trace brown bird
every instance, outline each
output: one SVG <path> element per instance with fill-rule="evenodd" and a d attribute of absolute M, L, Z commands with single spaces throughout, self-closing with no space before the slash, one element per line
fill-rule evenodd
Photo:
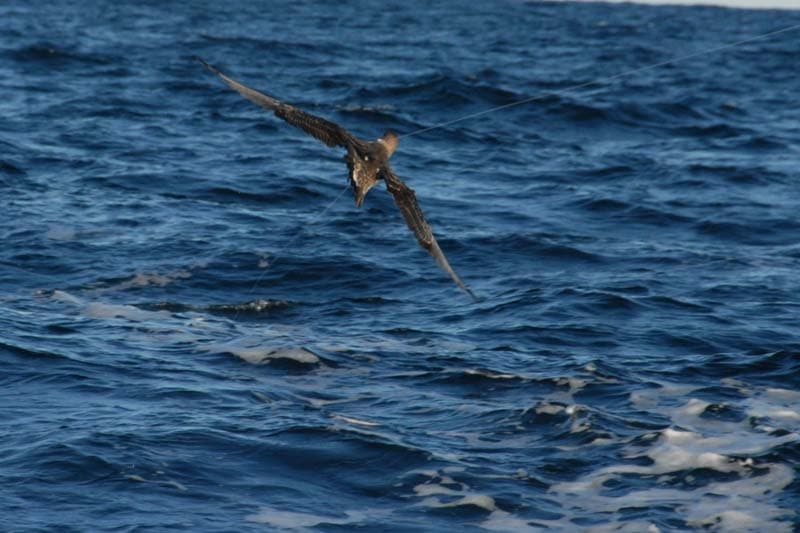
<path fill-rule="evenodd" d="M 219 76 L 225 84 L 250 101 L 272 112 L 281 119 L 320 140 L 330 147 L 344 147 L 347 151 L 345 158 L 349 171 L 349 179 L 357 207 L 361 207 L 368 191 L 380 180 L 384 181 L 403 217 L 419 243 L 434 259 L 439 266 L 452 278 L 456 285 L 475 299 L 478 299 L 453 270 L 439 246 L 419 206 L 414 191 L 410 188 L 394 173 L 389 165 L 389 159 L 398 147 L 399 137 L 393 131 L 386 131 L 382 137 L 372 142 L 359 139 L 337 124 L 317 116 L 312 115 L 248 87 L 228 77 L 211 65 L 201 59 L 197 58 L 208 70 Z"/>

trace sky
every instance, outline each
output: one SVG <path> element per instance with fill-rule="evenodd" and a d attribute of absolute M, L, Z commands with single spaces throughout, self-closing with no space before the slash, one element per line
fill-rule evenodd
<path fill-rule="evenodd" d="M 755 8 L 777 8 L 800 9 L 800 0 L 635 0 L 635 3 L 646 4 L 670 4 L 674 5 L 678 4 L 687 5 L 715 5 L 732 7 Z M 611 2 L 630 1 L 628 0 L 602 0 Z"/>

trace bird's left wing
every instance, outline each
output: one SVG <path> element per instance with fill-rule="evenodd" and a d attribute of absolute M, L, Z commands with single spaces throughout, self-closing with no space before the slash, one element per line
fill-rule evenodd
<path fill-rule="evenodd" d="M 317 116 L 305 112 L 246 86 L 230 78 L 211 65 L 199 58 L 195 58 L 204 65 L 207 69 L 215 74 L 228 86 L 250 101 L 268 110 L 273 111 L 275 115 L 292 125 L 302 130 L 325 143 L 329 147 L 341 146 L 345 147 L 352 143 L 357 142 L 353 136 L 339 125 Z"/>
<path fill-rule="evenodd" d="M 434 259 L 441 269 L 447 273 L 456 284 L 460 288 L 476 300 L 478 299 L 454 271 L 439 246 L 419 206 L 414 191 L 405 184 L 389 167 L 385 166 L 381 171 L 380 177 L 385 181 L 388 190 L 392 195 L 400 212 L 419 243 Z"/>

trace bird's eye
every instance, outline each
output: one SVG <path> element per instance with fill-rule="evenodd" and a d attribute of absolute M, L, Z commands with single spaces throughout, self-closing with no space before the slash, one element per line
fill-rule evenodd
<path fill-rule="evenodd" d="M 365 161 L 369 161 L 370 160 L 369 156 L 365 156 L 364 159 Z"/>

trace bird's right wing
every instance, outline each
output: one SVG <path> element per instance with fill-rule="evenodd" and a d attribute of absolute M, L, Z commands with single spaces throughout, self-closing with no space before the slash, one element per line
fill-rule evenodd
<path fill-rule="evenodd" d="M 339 125 L 317 116 L 307 113 L 239 83 L 228 77 L 217 69 L 201 59 L 197 58 L 207 69 L 218 76 L 228 86 L 250 101 L 268 110 L 273 111 L 275 115 L 292 125 L 302 130 L 325 143 L 328 147 L 345 146 L 356 141 L 352 135 Z"/>
<path fill-rule="evenodd" d="M 479 300 L 454 271 L 439 246 L 418 204 L 414 191 L 407 186 L 389 167 L 385 166 L 381 171 L 380 177 L 385 181 L 388 190 L 392 195 L 396 204 L 408 226 L 415 236 L 420 245 L 432 256 L 441 269 L 449 275 L 456 285 L 476 300 Z"/>

